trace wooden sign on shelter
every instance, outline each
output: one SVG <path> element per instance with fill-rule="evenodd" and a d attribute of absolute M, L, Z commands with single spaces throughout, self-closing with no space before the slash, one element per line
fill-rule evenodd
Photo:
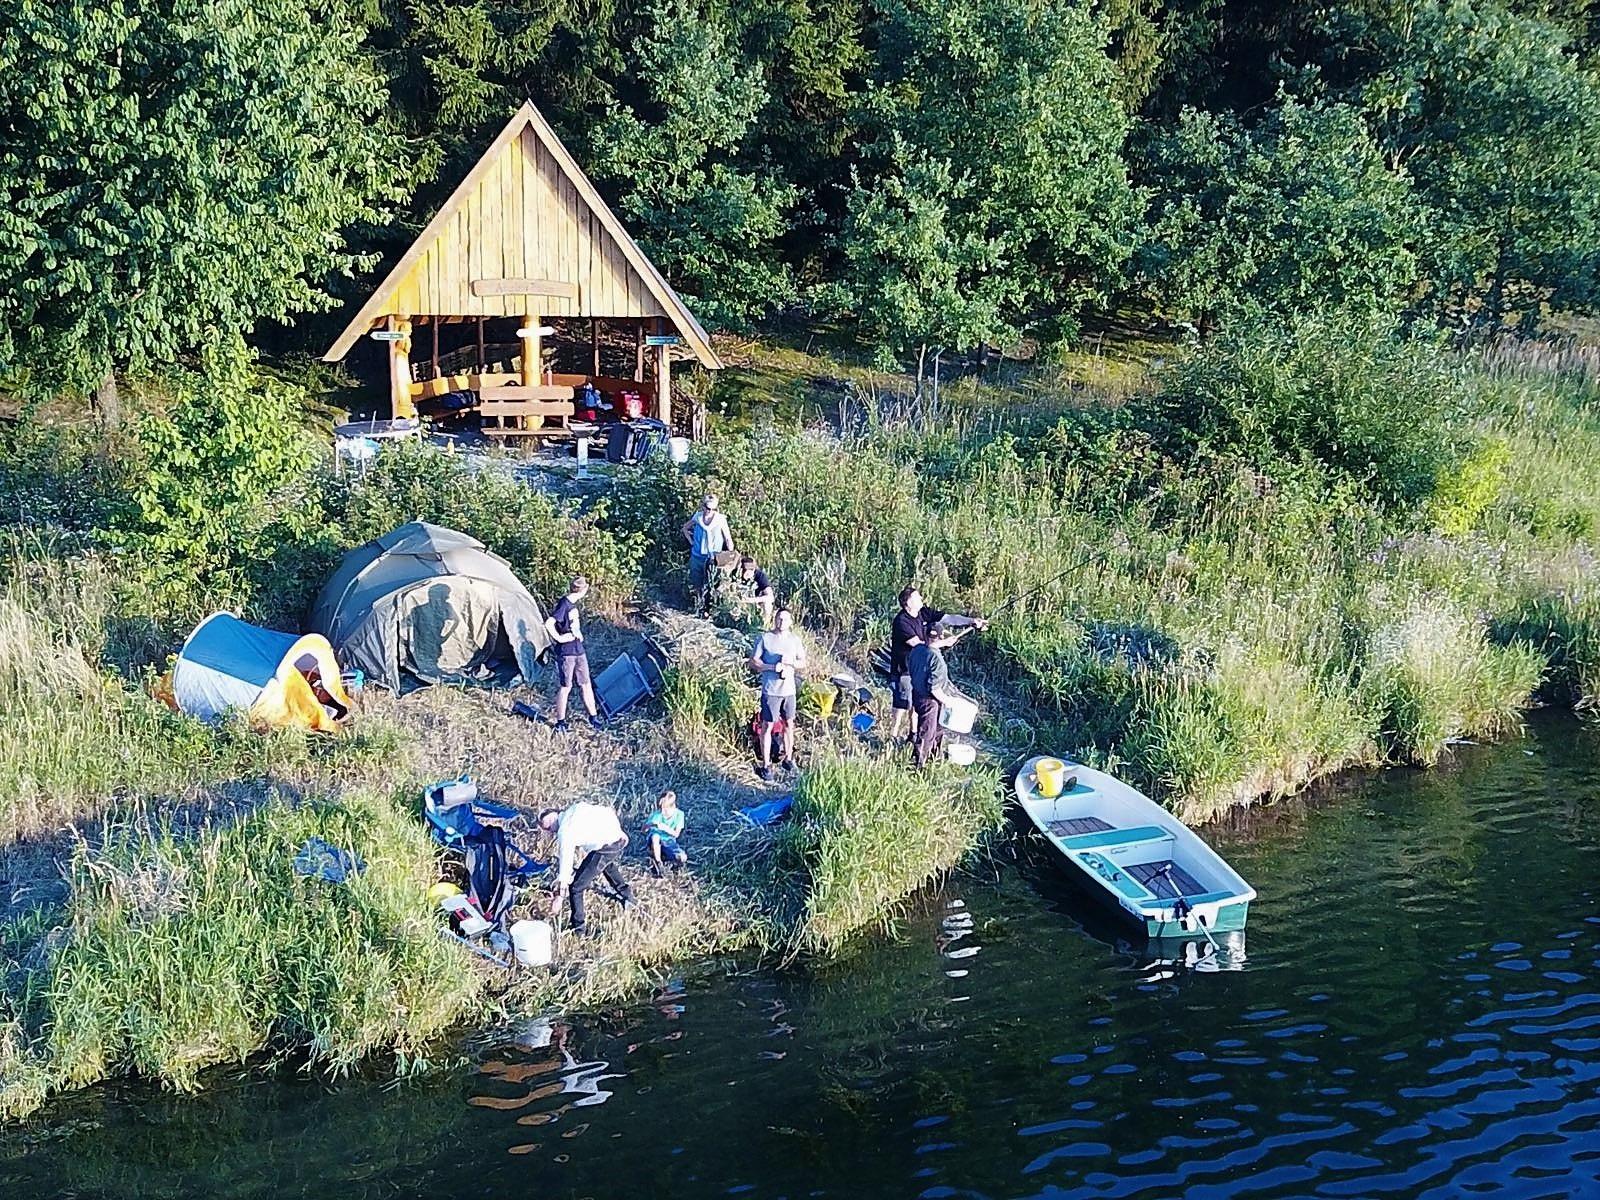
<path fill-rule="evenodd" d="M 671 425 L 671 354 L 713 369 L 721 367 L 705 331 L 617 219 L 533 104 L 524 104 L 325 354 L 324 361 L 341 361 L 362 336 L 386 330 L 393 415 L 414 416 L 418 400 L 464 392 L 476 393 L 488 433 L 564 433 L 576 390 L 589 381 L 604 393 L 625 395 L 629 387 L 651 396 L 656 416 Z M 593 349 L 587 372 L 556 375 L 543 369 L 541 339 L 550 333 L 546 321 L 588 317 Z M 601 326 L 631 329 L 635 346 L 631 378 L 601 374 Z M 476 341 L 441 357 L 440 325 L 475 324 Z M 516 320 L 516 346 L 484 337 L 490 322 Z M 413 360 L 414 341 L 421 327 L 431 327 L 433 352 L 426 361 Z"/>

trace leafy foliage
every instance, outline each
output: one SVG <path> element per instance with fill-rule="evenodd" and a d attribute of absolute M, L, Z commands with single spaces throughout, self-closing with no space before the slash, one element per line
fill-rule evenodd
<path fill-rule="evenodd" d="M 1322 308 L 1342 310 L 1359 320 L 1400 310 L 1417 280 L 1415 200 L 1407 177 L 1389 167 L 1356 108 L 1337 104 L 1304 105 L 1285 95 L 1267 117 L 1251 127 L 1231 115 L 1187 110 L 1172 130 L 1157 137 L 1147 156 L 1155 187 L 1150 236 L 1139 256 L 1156 304 L 1205 327 L 1221 317 L 1255 309 L 1286 315 Z"/>
<path fill-rule="evenodd" d="M 1423 346 L 1392 340 L 1382 325 L 1350 330 L 1343 322 L 1318 318 L 1280 327 L 1269 326 L 1223 335 L 1213 347 L 1177 366 L 1156 405 L 1175 443 L 1200 454 L 1238 456 L 1273 475 L 1306 462 L 1328 467 L 1382 503 L 1407 507 L 1427 501 L 1444 472 L 1456 463 L 1469 443 L 1454 382 L 1441 362 Z"/>
<path fill-rule="evenodd" d="M 399 149 L 382 121 L 386 98 L 379 78 L 358 46 L 359 32 L 342 6 L 313 6 L 301 0 L 135 0 L 109 7 L 81 3 L 37 4 L 8 0 L 0 8 L 0 372 L 32 371 L 36 389 L 94 389 L 112 370 L 157 368 L 207 345 L 234 345 L 262 319 L 281 320 L 326 303 L 318 281 L 361 260 L 340 235 L 351 222 L 381 217 L 380 203 L 395 196 Z"/>
<path fill-rule="evenodd" d="M 756 67 L 740 64 L 727 27 L 717 15 L 697 15 L 690 0 L 655 0 L 645 12 L 646 30 L 632 48 L 641 95 L 637 104 L 614 102 L 592 134 L 594 174 L 613 183 L 623 215 L 630 220 L 646 250 L 693 303 L 700 300 L 707 317 L 720 324 L 740 325 L 783 304 L 795 294 L 788 268 L 775 254 L 774 242 L 785 230 L 796 190 L 770 168 L 741 168 L 735 157 L 769 98 Z"/>
<path fill-rule="evenodd" d="M 958 347 L 1010 338 L 1025 324 L 1047 314 L 1064 319 L 1107 291 L 1131 250 L 1134 198 L 1120 157 L 1127 117 L 1113 95 L 1115 71 L 1105 53 L 1105 31 L 1085 7 L 1062 0 L 977 0 L 957 6 L 923 0 L 890 0 L 880 6 L 876 69 L 862 99 L 863 160 L 852 175 L 845 218 L 839 237 L 842 271 L 831 301 L 858 317 L 869 340 L 900 357 L 920 346 Z"/>

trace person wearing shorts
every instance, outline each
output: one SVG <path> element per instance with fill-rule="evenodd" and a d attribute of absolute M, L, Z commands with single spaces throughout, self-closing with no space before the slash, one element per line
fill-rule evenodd
<path fill-rule="evenodd" d="M 571 581 L 568 592 L 556 606 L 544 624 L 556 647 L 558 680 L 555 702 L 554 730 L 564 733 L 569 727 L 566 716 L 570 692 L 575 685 L 579 688 L 592 725 L 603 729 L 604 723 L 598 714 L 583 637 L 578 605 L 587 595 L 588 583 L 584 576 L 576 576 Z"/>
<path fill-rule="evenodd" d="M 911 664 L 911 654 L 917 646 L 926 644 L 942 650 L 954 644 L 955 635 L 939 633 L 941 628 L 972 626 L 980 630 L 987 628 L 987 622 L 977 617 L 949 613 L 926 606 L 916 586 L 908 586 L 899 594 L 899 609 L 891 627 L 890 672 L 893 718 L 890 734 L 891 738 L 898 736 L 908 713 L 914 710 Z"/>
<path fill-rule="evenodd" d="M 792 614 L 784 607 L 774 612 L 772 631 L 762 633 L 756 640 L 749 660 L 751 667 L 761 674 L 761 708 L 758 722 L 761 759 L 756 772 L 763 781 L 771 778 L 771 750 L 772 736 L 775 729 L 781 732 L 782 767 L 793 771 L 793 730 L 795 721 L 798 675 L 807 665 L 804 643 L 792 629 Z"/>

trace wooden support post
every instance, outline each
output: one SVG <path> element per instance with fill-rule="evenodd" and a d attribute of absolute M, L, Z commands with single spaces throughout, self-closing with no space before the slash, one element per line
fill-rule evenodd
<path fill-rule="evenodd" d="M 599 320 L 591 318 L 591 347 L 592 351 L 591 376 L 598 378 L 601 374 L 601 359 L 599 329 Z"/>
<path fill-rule="evenodd" d="M 440 334 L 439 330 L 440 319 L 437 315 L 430 318 L 432 334 L 431 360 L 434 379 L 438 377 L 440 372 Z"/>
<path fill-rule="evenodd" d="M 636 336 L 634 381 L 640 383 L 644 382 L 644 364 L 645 360 L 644 333 L 644 319 L 639 319 L 635 324 Z"/>
<path fill-rule="evenodd" d="M 671 428 L 672 420 L 669 345 L 662 344 L 655 347 L 655 375 L 657 410 L 658 419 Z M 658 318 L 657 325 L 658 334 L 665 332 L 665 322 Z"/>
<path fill-rule="evenodd" d="M 482 315 L 476 318 L 477 348 L 477 370 L 480 374 L 486 370 L 485 325 L 485 319 Z"/>
<path fill-rule="evenodd" d="M 539 317 L 534 314 L 527 314 L 517 336 L 522 343 L 521 364 L 521 381 L 524 386 L 535 386 L 542 382 L 542 345 L 539 331 L 541 327 Z"/>
<path fill-rule="evenodd" d="M 388 341 L 392 416 L 396 419 L 413 418 L 417 415 L 411 392 L 412 380 L 410 362 L 412 324 L 409 317 L 397 317 L 392 315 L 387 318 L 387 328 L 391 331 L 402 335 L 399 339 Z"/>

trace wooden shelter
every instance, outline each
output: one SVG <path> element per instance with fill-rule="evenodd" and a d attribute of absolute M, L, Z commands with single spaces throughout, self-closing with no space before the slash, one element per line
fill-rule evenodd
<path fill-rule="evenodd" d="M 387 342 L 392 410 L 396 417 L 415 416 L 419 402 L 449 397 L 458 408 L 475 396 L 487 432 L 501 436 L 565 434 L 577 392 L 590 382 L 605 395 L 643 407 L 671 425 L 671 365 L 674 359 L 720 368 L 707 334 L 618 220 L 535 107 L 529 102 L 519 110 L 323 357 L 326 362 L 340 362 L 363 335 Z M 556 372 L 547 343 L 555 334 L 558 323 L 570 350 L 576 334 L 588 334 L 579 369 Z M 602 370 L 607 353 L 621 369 Z"/>

